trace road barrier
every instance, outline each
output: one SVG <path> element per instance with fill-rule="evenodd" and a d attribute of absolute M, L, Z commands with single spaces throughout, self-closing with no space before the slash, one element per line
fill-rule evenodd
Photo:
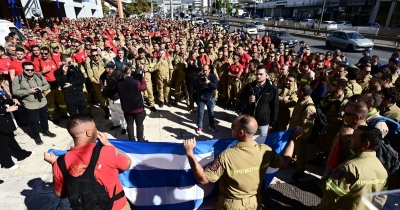
<path fill-rule="evenodd" d="M 255 21 L 263 23 L 265 26 L 288 29 L 296 31 L 302 31 L 305 36 L 307 32 L 311 32 L 315 34 L 324 35 L 327 37 L 333 30 L 322 30 L 324 29 L 319 30 L 314 28 L 319 26 L 316 23 L 315 27 L 310 24 L 298 22 L 281 21 L 267 20 L 257 20 L 237 18 L 225 18 L 232 26 L 242 26 L 243 23 L 253 22 Z M 365 37 L 371 39 L 375 42 L 375 40 L 380 40 L 392 42 L 392 46 L 399 47 L 400 39 L 400 28 L 391 28 L 387 27 L 373 28 L 366 27 L 348 26 L 339 27 L 335 30 L 346 30 L 357 31 Z M 212 20 L 218 20 L 222 17 L 207 16 L 205 18 Z"/>

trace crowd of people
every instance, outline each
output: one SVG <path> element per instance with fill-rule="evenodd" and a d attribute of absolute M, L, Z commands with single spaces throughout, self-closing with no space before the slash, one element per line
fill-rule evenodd
<path fill-rule="evenodd" d="M 257 35 L 253 37 L 238 30 L 230 32 L 218 27 L 193 25 L 187 22 L 162 19 L 141 19 L 88 18 L 84 19 L 58 21 L 58 19 L 37 23 L 33 29 L 23 28 L 27 40 L 19 41 L 17 33 L 11 32 L 6 38 L 6 44 L 0 48 L 0 58 L 1 88 L 5 91 L 4 98 L 20 100 L 27 114 L 35 142 L 39 145 L 43 143 L 39 134 L 41 128 L 44 136 L 55 137 L 49 130 L 47 119 L 59 124 L 61 118 L 90 113 L 90 104 L 97 104 L 104 110 L 106 119 L 111 118 L 113 125 L 110 130 L 122 128 L 121 133 L 127 134 L 130 140 L 145 141 L 143 122 L 146 116 L 146 108 L 152 112 L 157 112 L 156 104 L 161 108 L 165 106 L 171 107 L 185 101 L 189 113 L 197 113 L 197 133 L 203 132 L 203 115 L 207 106 L 210 132 L 218 132 L 214 117 L 214 105 L 246 115 L 236 119 L 231 129 L 238 128 L 236 136 L 246 142 L 254 135 L 264 136 L 268 133 L 301 127 L 303 133 L 294 137 L 294 155 L 287 153 L 297 170 L 291 177 L 298 181 L 305 173 L 307 161 L 307 145 L 311 142 L 316 142 L 318 151 L 315 158 L 307 163 L 326 167 L 322 180 L 324 193 L 320 209 L 336 208 L 357 209 L 365 208 L 361 202 L 362 194 L 397 188 L 399 162 L 397 153 L 400 149 L 400 110 L 398 106 L 400 86 L 400 52 L 394 52 L 386 65 L 380 65 L 378 56 L 372 55 L 370 49 L 365 49 L 358 63 L 350 64 L 345 53 L 338 50 L 323 52 L 312 52 L 310 45 L 300 41 L 300 50 L 291 49 L 283 44 L 275 47 L 266 31 L 262 38 Z M 225 172 L 211 167 L 205 172 L 199 169 L 195 177 L 205 183 L 217 181 Z M 255 202 L 259 204 L 260 184 L 257 188 L 247 186 L 242 195 L 230 192 L 223 195 L 224 199 L 242 199 L 256 192 Z M 269 156 L 272 165 L 284 167 L 287 162 L 273 156 Z M 9 153 L 2 153 L 2 167 L 10 168 L 14 165 L 8 162 Z M 9 132 L 0 131 L 11 140 L 0 149 L 16 147 Z M 194 144 L 192 140 L 184 144 L 190 160 Z M 222 164 L 235 156 L 233 151 L 231 156 L 227 155 L 218 160 Z M 19 107 L 11 105 L 3 111 L 9 113 L 16 111 Z M 23 126 L 18 117 L 21 113 L 14 112 L 15 119 Z M 30 155 L 25 151 L 21 151 L 21 158 Z M 240 180 L 246 179 L 246 174 L 240 174 Z M 136 125 L 136 136 L 133 127 L 134 121 Z M 198 168 L 193 159 L 191 165 Z M 229 172 L 231 166 L 223 168 Z M 242 144 L 243 148 L 252 145 Z"/>

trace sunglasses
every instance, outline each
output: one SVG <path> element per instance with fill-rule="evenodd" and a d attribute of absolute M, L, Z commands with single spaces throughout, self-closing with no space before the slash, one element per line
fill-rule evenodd
<path fill-rule="evenodd" d="M 50 53 L 41 53 L 41 55 L 48 55 Z"/>
<path fill-rule="evenodd" d="M 29 72 L 33 72 L 35 70 L 33 69 L 26 69 L 23 71 Z"/>
<path fill-rule="evenodd" d="M 95 56 L 99 56 L 99 54 L 93 54 L 92 56 L 97 57 Z"/>
<path fill-rule="evenodd" d="M 345 111 L 344 112 L 344 116 L 357 116 L 357 114 L 352 114 Z"/>

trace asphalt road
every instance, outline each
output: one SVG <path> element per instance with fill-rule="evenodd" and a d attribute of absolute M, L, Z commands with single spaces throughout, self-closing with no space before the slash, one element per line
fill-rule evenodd
<path fill-rule="evenodd" d="M 324 52 L 331 50 L 331 51 L 336 49 L 334 48 L 327 48 L 325 45 L 325 41 L 317 38 L 313 39 L 312 37 L 308 37 L 292 35 L 299 41 L 303 40 L 305 43 L 310 45 L 312 52 Z M 374 55 L 378 55 L 380 59 L 379 63 L 383 64 L 387 64 L 388 60 L 393 52 L 393 51 L 384 50 L 378 49 L 373 49 L 371 52 L 371 56 Z M 342 50 L 342 52 L 346 52 L 347 56 L 348 61 L 349 60 L 350 64 L 356 64 L 361 57 L 363 56 L 361 52 L 347 52 L 346 50 Z M 236 29 L 240 27 L 232 26 L 231 24 L 230 31 L 232 31 Z M 264 36 L 264 32 L 259 32 L 260 37 Z M 300 46 L 296 46 L 295 49 L 298 50 Z"/>

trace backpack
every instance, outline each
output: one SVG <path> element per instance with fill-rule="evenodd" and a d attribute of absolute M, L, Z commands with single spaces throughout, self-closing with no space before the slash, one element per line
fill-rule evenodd
<path fill-rule="evenodd" d="M 352 96 L 350 96 L 349 100 L 353 102 L 357 101 L 357 99 L 362 95 L 360 94 L 354 94 L 354 85 L 350 83 L 345 87 L 348 87 L 352 92 Z M 345 95 L 347 92 L 348 91 L 345 91 Z"/>
<path fill-rule="evenodd" d="M 70 203 L 70 207 L 75 210 L 111 210 L 114 202 L 115 201 L 125 196 L 123 189 L 119 194 L 115 194 L 116 186 L 114 186 L 113 196 L 111 199 L 104 186 L 97 182 L 94 173 L 95 169 L 102 147 L 101 145 L 96 145 L 93 150 L 89 165 L 81 176 L 74 177 L 68 173 L 64 158 L 65 158 L 65 155 L 59 156 L 57 163 L 64 177 L 67 186 L 68 198 Z"/>
<path fill-rule="evenodd" d="M 40 74 L 36 72 L 33 74 L 36 75 L 39 79 L 40 77 L 40 79 L 42 82 L 43 84 L 43 76 Z M 19 84 L 21 84 L 22 80 L 22 76 L 24 75 L 20 74 L 19 73 L 18 78 Z"/>
<path fill-rule="evenodd" d="M 381 116 L 372 120 L 368 123 L 368 126 L 373 127 L 375 128 L 377 123 L 381 122 L 385 122 L 387 125 L 389 130 L 387 134 L 384 139 L 389 140 L 387 141 L 391 142 L 396 139 L 396 138 L 400 133 L 400 124 L 393 120 L 393 119 L 383 116 Z"/>
<path fill-rule="evenodd" d="M 328 123 L 327 119 L 325 115 L 320 108 L 315 106 L 313 103 L 310 103 L 306 105 L 302 113 L 306 110 L 308 106 L 314 106 L 316 109 L 316 115 L 310 139 L 313 139 L 317 137 L 326 133 L 328 127 Z"/>

